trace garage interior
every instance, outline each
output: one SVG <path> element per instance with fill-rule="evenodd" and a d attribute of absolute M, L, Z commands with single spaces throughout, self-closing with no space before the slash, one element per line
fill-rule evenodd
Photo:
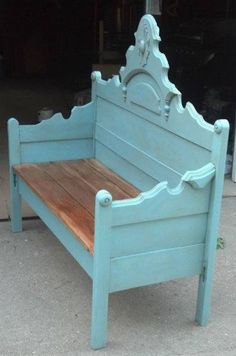
<path fill-rule="evenodd" d="M 80 0 L 45 0 L 38 2 L 30 0 L 6 0 L 0 2 L 0 63 L 1 93 L 11 88 L 18 87 L 19 92 L 28 86 L 29 91 L 46 91 L 52 86 L 61 91 L 70 92 L 75 94 L 90 87 L 90 74 L 94 64 L 106 64 L 106 67 L 124 64 L 126 48 L 134 41 L 133 35 L 141 16 L 145 13 L 145 0 L 91 0 L 84 2 Z M 185 98 L 193 103 L 199 111 L 204 113 L 207 120 L 212 121 L 217 117 L 228 117 L 233 116 L 231 106 L 235 106 L 235 77 L 236 7 L 236 1 L 208 0 L 165 0 L 152 2 L 160 5 L 158 10 L 153 8 L 160 15 L 155 15 L 160 29 L 162 40 L 161 49 L 166 54 L 170 64 L 170 77 L 183 94 Z M 35 115 L 40 108 L 41 102 L 35 105 Z M 13 95 L 10 106 L 14 106 L 15 99 Z M 1 115 L 1 122 L 5 119 L 5 115 Z M 146 5 L 151 11 L 153 6 Z M 69 108 L 74 103 L 68 102 Z M 57 110 L 57 102 L 53 105 Z M 18 118 L 21 113 L 16 111 Z"/>
<path fill-rule="evenodd" d="M 186 101 L 191 101 L 204 118 L 211 123 L 220 118 L 227 118 L 231 125 L 228 150 L 229 158 L 229 174 L 231 169 L 234 144 L 236 95 L 236 2 L 232 0 L 164 0 L 160 1 L 142 0 L 90 0 L 86 1 L 76 0 L 44 0 L 37 2 L 30 0 L 0 0 L 0 106 L 1 150 L 7 151 L 6 132 L 6 122 L 9 117 L 15 117 L 22 123 L 37 123 L 42 109 L 47 108 L 55 112 L 61 111 L 65 117 L 69 116 L 72 106 L 86 103 L 90 97 L 90 74 L 93 69 L 102 69 L 104 79 L 117 73 L 120 66 L 125 64 L 125 53 L 128 46 L 134 42 L 133 34 L 137 27 L 140 17 L 147 11 L 153 14 L 159 26 L 162 40 L 161 49 L 167 56 L 170 66 L 169 77 L 183 94 L 183 105 Z M 5 168 L 2 179 L 4 190 L 7 190 L 7 158 L 4 154 L 1 159 Z M 5 198 L 4 207 L 0 207 L 0 218 L 4 219 L 9 217 L 7 198 Z"/>

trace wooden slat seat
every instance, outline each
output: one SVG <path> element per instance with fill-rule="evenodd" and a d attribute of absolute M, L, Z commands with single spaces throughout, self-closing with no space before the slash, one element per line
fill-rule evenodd
<path fill-rule="evenodd" d="M 139 194 L 139 190 L 114 173 L 97 160 L 93 159 L 86 159 L 88 160 L 63 161 L 35 164 L 23 164 L 14 166 L 15 173 L 21 177 L 24 182 L 28 185 L 53 212 L 56 216 L 60 218 L 66 225 L 81 241 L 90 252 L 93 253 L 94 229 L 94 222 L 95 196 L 98 190 L 105 189 L 109 191 L 112 195 L 114 200 L 133 198 Z"/>

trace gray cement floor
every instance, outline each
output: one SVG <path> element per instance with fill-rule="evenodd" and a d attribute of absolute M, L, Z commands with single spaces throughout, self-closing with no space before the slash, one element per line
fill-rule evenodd
<path fill-rule="evenodd" d="M 1 283 L 0 302 L 0 356 L 21 356 L 36 355 L 40 356 L 67 355 L 171 355 L 236 356 L 236 198 L 236 185 L 226 178 L 219 236 L 224 238 L 226 245 L 224 249 L 217 252 L 217 261 L 212 302 L 212 316 L 208 327 L 198 327 L 194 322 L 197 286 L 197 278 L 173 281 L 117 293 L 110 296 L 109 328 L 109 341 L 107 349 L 94 352 L 89 348 L 91 293 L 91 280 L 40 220 L 24 221 L 24 233 L 12 234 L 9 228 L 9 222 L 0 222 L 0 279 Z M 37 112 L 36 108 L 47 105 L 58 107 L 66 105 L 65 92 L 63 96 L 57 89 L 50 87 L 45 91 L 42 87 L 32 88 L 27 85 L 22 90 L 22 85 L 6 83 L 4 88 L 0 92 L 0 98 L 5 105 L 0 104 L 0 115 L 5 121 L 10 115 L 20 116 L 21 121 L 28 121 Z M 9 215 L 7 156 L 7 143 L 4 124 L 0 142 L 0 197 L 0 219 L 7 219 Z M 24 216 L 30 216 L 34 213 L 24 205 Z"/>
<path fill-rule="evenodd" d="M 1 282 L 0 305 L 0 355 L 94 355 L 166 355 L 236 355 L 236 285 L 235 281 L 236 261 L 235 257 L 236 251 L 236 198 L 224 198 L 219 236 L 225 239 L 226 245 L 224 249 L 217 252 L 217 265 L 214 284 L 211 321 L 207 327 L 196 326 L 194 320 L 197 280 L 193 279 L 178 280 L 112 294 L 110 298 L 109 329 L 109 343 L 107 349 L 94 352 L 89 349 L 90 312 L 91 300 L 91 280 L 40 220 L 24 221 L 24 233 L 10 234 L 8 222 L 0 222 L 0 278 Z"/>

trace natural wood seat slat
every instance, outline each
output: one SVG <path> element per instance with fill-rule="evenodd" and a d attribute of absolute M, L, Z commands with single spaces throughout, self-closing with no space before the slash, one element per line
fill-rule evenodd
<path fill-rule="evenodd" d="M 119 187 L 127 194 L 131 197 L 133 197 L 137 196 L 140 192 L 140 190 L 135 187 L 116 174 L 111 170 L 107 169 L 101 162 L 95 159 L 90 159 L 85 161 L 86 164 L 91 166 L 92 168 L 96 170 Z"/>
<path fill-rule="evenodd" d="M 137 189 L 112 172 L 100 163 L 95 160 L 78 160 L 74 161 L 63 161 L 48 163 L 14 165 L 14 170 L 53 212 L 58 217 L 66 224 L 81 241 L 92 254 L 93 252 L 94 230 L 94 219 L 95 197 L 97 191 L 101 189 L 105 189 L 109 190 L 115 200 L 124 199 L 134 197 L 140 192 Z"/>
<path fill-rule="evenodd" d="M 39 197 L 54 214 L 62 220 L 73 232 L 77 236 L 91 253 L 93 250 L 93 245 L 94 227 L 93 216 L 72 196 L 67 193 L 61 186 L 57 184 L 55 180 L 43 170 L 41 166 L 37 164 L 25 164 L 14 167 L 14 170 Z"/>
<path fill-rule="evenodd" d="M 45 168 L 51 173 L 53 168 L 54 170 L 53 174 L 55 174 L 59 167 L 61 168 L 57 180 L 63 179 L 63 185 L 66 189 L 67 186 L 65 181 L 67 177 L 70 181 L 72 176 L 81 182 L 79 183 L 83 189 L 86 185 L 86 189 L 93 194 L 93 206 L 88 210 L 94 214 L 94 193 L 101 189 L 105 189 L 111 192 L 114 200 L 124 199 L 128 197 L 132 197 L 138 194 L 138 189 L 135 195 L 124 191 L 115 183 L 108 177 L 103 175 L 92 167 L 87 164 L 87 160 L 80 160 L 78 165 L 77 161 L 73 161 L 61 162 L 57 164 L 53 164 L 54 168 L 48 165 L 47 164 Z M 109 170 L 104 167 L 104 175 Z"/>

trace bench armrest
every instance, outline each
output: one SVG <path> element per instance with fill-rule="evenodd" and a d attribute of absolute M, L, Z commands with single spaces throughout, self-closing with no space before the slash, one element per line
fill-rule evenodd
<path fill-rule="evenodd" d="M 198 214 L 207 212 L 209 208 L 210 182 L 213 178 L 215 174 L 215 169 L 214 164 L 210 163 L 199 169 L 194 171 L 189 171 L 184 174 L 178 185 L 174 188 L 170 189 L 167 182 L 158 183 L 155 187 L 148 191 L 140 194 L 136 198 L 117 201 L 113 201 L 112 206 L 113 213 L 112 216 L 112 223 L 114 226 L 119 225 L 138 223 L 163 219 L 179 217 L 185 215 Z"/>

